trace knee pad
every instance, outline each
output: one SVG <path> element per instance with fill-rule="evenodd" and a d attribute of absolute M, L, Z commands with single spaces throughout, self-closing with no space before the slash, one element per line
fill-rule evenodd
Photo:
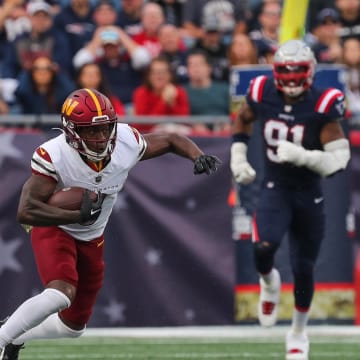
<path fill-rule="evenodd" d="M 280 245 L 272 243 L 264 242 L 258 242 L 254 243 L 254 250 L 255 264 L 258 272 L 262 274 L 265 274 L 270 272 L 274 264 L 274 256 L 279 246 Z"/>
<path fill-rule="evenodd" d="M 254 242 L 255 254 L 258 256 L 262 257 L 273 256 L 275 253 L 278 247 L 278 244 L 271 243 L 267 242 L 256 242 L 255 244 Z"/>

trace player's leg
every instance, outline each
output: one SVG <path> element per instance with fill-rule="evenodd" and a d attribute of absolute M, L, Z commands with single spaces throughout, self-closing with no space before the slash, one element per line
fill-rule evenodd
<path fill-rule="evenodd" d="M 70 307 L 58 313 L 53 314 L 36 327 L 28 331 L 13 342 L 15 344 L 21 344 L 29 340 L 41 338 L 44 339 L 58 338 L 62 337 L 71 338 L 79 337 L 84 333 L 86 325 L 90 317 L 97 294 L 102 285 L 104 273 L 103 252 L 103 237 L 90 242 L 84 242 L 76 241 L 77 272 L 78 278 L 76 295 Z"/>
<path fill-rule="evenodd" d="M 294 280 L 294 306 L 291 330 L 288 332 L 286 341 L 287 359 L 291 360 L 295 359 L 308 360 L 309 342 L 306 332 L 306 328 L 309 316 L 309 312 L 314 292 L 314 268 L 319 252 L 324 232 L 324 223 L 323 202 L 313 201 L 322 197 L 319 187 L 299 193 L 297 203 L 298 205 L 291 228 L 290 244 L 290 257 Z"/>
<path fill-rule="evenodd" d="M 32 243 L 35 257 L 39 273 L 42 281 L 46 286 L 45 290 L 41 293 L 27 300 L 21 305 L 16 310 L 7 320 L 0 329 L 0 346 L 3 350 L 0 359 L 7 358 L 12 359 L 6 353 L 12 346 L 5 346 L 12 343 L 20 345 L 18 340 L 21 335 L 30 331 L 29 338 L 32 338 L 32 334 L 37 327 L 46 319 L 52 319 L 50 315 L 58 312 L 70 306 L 71 302 L 75 297 L 77 280 L 76 265 L 76 248 L 74 240 L 57 227 L 45 228 L 34 228 L 32 234 Z M 42 335 L 37 337 L 47 337 L 47 331 L 43 328 Z"/>
<path fill-rule="evenodd" d="M 291 210 L 287 190 L 280 190 L 273 188 L 269 189 L 263 189 L 258 202 L 254 224 L 253 238 L 254 244 L 255 265 L 260 278 L 260 297 L 258 307 L 258 316 L 260 324 L 267 327 L 274 325 L 277 321 L 278 305 L 280 299 L 281 285 L 280 273 L 274 267 L 274 260 L 275 254 L 287 230 L 291 220 Z"/>
<path fill-rule="evenodd" d="M 105 267 L 103 258 L 104 246 L 104 237 L 102 236 L 90 242 L 77 242 L 78 266 L 78 272 L 79 278 L 76 297 L 70 307 L 60 312 L 59 316 L 65 324 L 72 326 L 72 324 L 81 324 L 85 327 L 92 313 L 95 302 L 99 291 L 103 285 L 104 271 Z"/>

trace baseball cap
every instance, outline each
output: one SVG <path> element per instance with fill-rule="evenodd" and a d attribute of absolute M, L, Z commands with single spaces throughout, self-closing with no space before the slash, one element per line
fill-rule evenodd
<path fill-rule="evenodd" d="M 47 3 L 45 1 L 39 0 L 41 1 L 32 1 L 28 3 L 27 8 L 27 12 L 31 15 L 33 15 L 38 12 L 42 11 L 48 14 L 49 15 L 51 15 L 51 6 Z"/>
<path fill-rule="evenodd" d="M 321 24 L 325 23 L 327 19 L 337 22 L 339 21 L 339 14 L 336 9 L 330 8 L 323 8 L 318 14 L 316 18 L 316 20 L 317 24 Z"/>
<path fill-rule="evenodd" d="M 100 36 L 103 44 L 118 44 L 120 40 L 119 36 L 117 32 L 113 30 L 105 30 L 101 32 Z"/>
<path fill-rule="evenodd" d="M 207 15 L 204 19 L 202 27 L 205 31 L 210 32 L 220 32 L 221 30 L 220 25 L 219 27 L 219 22 L 216 16 Z"/>

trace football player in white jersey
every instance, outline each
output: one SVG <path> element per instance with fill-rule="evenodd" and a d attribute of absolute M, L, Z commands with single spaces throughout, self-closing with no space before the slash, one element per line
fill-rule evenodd
<path fill-rule="evenodd" d="M 43 292 L 29 299 L 19 306 L 0 328 L 0 360 L 16 360 L 24 342 L 33 339 L 44 338 L 77 337 L 83 334 L 98 293 L 103 281 L 104 269 L 103 256 L 104 230 L 112 210 L 117 194 L 122 188 L 130 171 L 138 162 L 171 152 L 194 161 L 194 174 L 210 174 L 216 171 L 221 162 L 217 157 L 204 154 L 193 141 L 186 137 L 175 134 L 149 134 L 143 135 L 129 125 L 117 123 L 117 117 L 112 105 L 108 98 L 99 92 L 89 89 L 79 89 L 70 94 L 63 104 L 61 116 L 64 133 L 40 145 L 34 153 L 31 162 L 32 174 L 23 186 L 18 209 L 18 222 L 32 226 L 31 240 L 39 274 L 45 288 Z M 99 193 L 97 201 L 91 201 L 88 191 L 84 193 L 84 198 L 80 210 L 64 210 L 47 204 L 48 199 L 55 191 L 65 187 L 82 187 L 90 191 L 95 191 Z"/>

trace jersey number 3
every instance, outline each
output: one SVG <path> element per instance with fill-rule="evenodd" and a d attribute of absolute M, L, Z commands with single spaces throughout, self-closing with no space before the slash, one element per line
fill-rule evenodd
<path fill-rule="evenodd" d="M 276 152 L 279 140 L 285 140 L 290 141 L 297 145 L 302 145 L 304 134 L 304 125 L 299 125 L 289 126 L 283 122 L 275 120 L 270 120 L 266 122 L 264 129 L 264 136 L 266 144 L 266 154 L 270 161 L 278 163 L 280 162 Z"/>

